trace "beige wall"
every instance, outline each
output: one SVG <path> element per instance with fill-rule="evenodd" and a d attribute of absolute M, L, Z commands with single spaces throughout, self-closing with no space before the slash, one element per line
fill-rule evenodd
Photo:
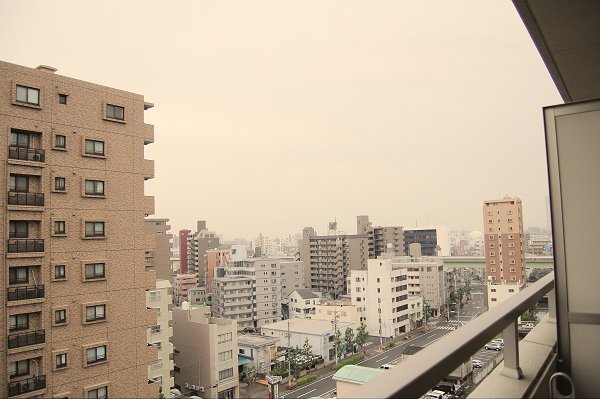
<path fill-rule="evenodd" d="M 172 241 L 173 235 L 167 232 L 170 230 L 170 225 L 168 225 L 168 219 L 145 219 L 145 230 L 154 237 L 155 243 L 155 248 L 151 253 L 153 259 L 152 263 L 157 279 L 169 280 L 171 277 L 171 264 L 170 260 Z"/>
<path fill-rule="evenodd" d="M 216 398 L 218 393 L 230 389 L 234 389 L 234 397 L 239 397 L 239 388 L 237 362 L 237 323 L 233 320 L 214 318 L 210 317 L 210 307 L 193 307 L 189 309 L 173 308 L 173 343 L 177 353 L 175 357 L 175 364 L 181 372 L 175 372 L 175 383 L 183 394 L 188 395 L 190 391 L 186 384 L 204 387 L 204 391 L 199 396 L 206 398 Z M 233 376 L 219 381 L 219 371 L 232 369 Z M 231 358 L 220 361 L 219 353 L 227 352 L 231 351 Z"/>
<path fill-rule="evenodd" d="M 67 393 L 74 397 L 84 397 L 88 389 L 107 385 L 111 397 L 156 397 L 159 386 L 147 383 L 147 368 L 150 363 L 156 362 L 158 348 L 146 345 L 146 329 L 157 322 L 154 312 L 145 308 L 146 290 L 154 287 L 155 273 L 145 271 L 144 252 L 155 245 L 144 232 L 144 216 L 154 213 L 154 198 L 144 196 L 144 180 L 154 176 L 154 161 L 144 160 L 144 145 L 153 142 L 153 127 L 144 123 L 144 98 L 139 95 L 69 78 L 48 72 L 0 62 L 0 130 L 4 139 L 0 141 L 0 178 L 2 187 L 7 187 L 10 173 L 30 175 L 37 182 L 29 188 L 44 192 L 45 205 L 39 207 L 7 205 L 6 195 L 0 196 L 1 217 L 5 227 L 0 230 L 0 239 L 6 244 L 9 220 L 32 220 L 29 238 L 45 239 L 45 253 L 6 253 L 6 245 L 0 245 L 0 257 L 4 274 L 0 282 L 0 300 L 6 306 L 0 317 L 3 326 L 7 326 L 9 315 L 39 311 L 40 316 L 34 327 L 45 330 L 45 344 L 7 350 L 5 337 L 0 342 L 0 396 L 7 394 L 8 364 L 21 359 L 37 359 L 31 363 L 30 374 L 10 381 L 41 375 L 46 375 L 46 389 L 38 392 L 47 397 Z M 5 297 L 9 283 L 9 268 L 36 265 L 36 276 L 27 283 L 10 285 L 13 287 L 40 284 L 45 286 L 45 297 L 40 299 L 7 302 Z M 45 151 L 45 162 L 8 159 L 10 129 L 21 129 L 38 133 L 32 143 L 34 147 Z M 15 101 L 16 84 L 40 89 L 40 107 L 18 105 Z M 107 345 L 107 361 L 88 366 L 84 358 L 85 348 L 100 345 Z M 84 322 L 85 304 L 106 304 L 106 319 L 92 324 Z M 94 281 L 84 281 L 84 264 L 90 262 L 105 262 L 105 278 Z M 84 239 L 84 221 L 105 221 L 105 237 L 100 239 Z M 105 141 L 105 157 L 85 156 L 84 139 Z M 93 197 L 84 195 L 84 179 L 105 181 L 105 195 Z M 122 106 L 125 110 L 124 122 L 105 119 L 106 103 Z M 67 309 L 67 324 L 53 326 L 53 312 L 59 308 Z M 51 234 L 54 220 L 66 221 L 66 235 L 58 236 Z M 55 371 L 55 354 L 66 352 L 68 367 Z M 66 135 L 66 149 L 54 149 L 53 144 L 55 134 Z M 53 279 L 54 265 L 66 265 L 66 279 Z M 55 177 L 65 177 L 67 190 L 58 192 L 53 187 Z M 58 93 L 68 94 L 67 104 L 58 104 Z"/>

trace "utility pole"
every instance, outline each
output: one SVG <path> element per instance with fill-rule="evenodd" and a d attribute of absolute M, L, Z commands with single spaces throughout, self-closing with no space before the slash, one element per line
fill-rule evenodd
<path fill-rule="evenodd" d="M 378 308 L 379 326 L 379 332 L 380 344 L 379 348 L 381 351 L 383 347 L 382 328 L 381 309 L 381 298 L 378 298 Z"/>
<path fill-rule="evenodd" d="M 291 356 L 290 349 L 291 345 L 290 328 L 290 317 L 288 314 L 287 327 L 287 344 L 288 364 L 288 388 L 291 388 L 291 382 L 292 378 L 291 373 Z"/>
<path fill-rule="evenodd" d="M 338 336 L 337 332 L 338 332 L 337 326 L 338 314 L 337 310 L 334 310 L 334 336 L 335 354 L 335 358 L 336 366 L 338 363 L 338 348 L 339 344 L 338 340 Z"/>

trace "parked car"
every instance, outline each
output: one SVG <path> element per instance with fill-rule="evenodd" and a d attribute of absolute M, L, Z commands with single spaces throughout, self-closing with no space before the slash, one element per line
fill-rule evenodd
<path fill-rule="evenodd" d="M 476 359 L 472 359 L 472 365 L 473 369 L 477 368 L 481 368 L 485 365 L 484 364 L 481 360 Z"/>
<path fill-rule="evenodd" d="M 499 351 L 503 349 L 503 345 L 497 342 L 490 342 L 484 346 L 486 350 L 492 350 Z"/>
<path fill-rule="evenodd" d="M 501 339 L 495 339 L 490 342 L 493 343 L 497 343 L 501 345 L 502 346 L 504 346 L 504 340 L 500 338 Z"/>
<path fill-rule="evenodd" d="M 257 331 L 257 329 L 253 327 L 245 327 L 242 331 L 242 332 L 247 333 L 256 333 Z"/>
<path fill-rule="evenodd" d="M 446 392 L 437 390 L 433 390 L 429 392 L 422 398 L 427 399 L 447 399 L 448 395 L 447 396 Z"/>
<path fill-rule="evenodd" d="M 384 364 L 379 367 L 381 369 L 383 369 L 388 370 L 394 368 L 394 365 L 392 364 Z"/>

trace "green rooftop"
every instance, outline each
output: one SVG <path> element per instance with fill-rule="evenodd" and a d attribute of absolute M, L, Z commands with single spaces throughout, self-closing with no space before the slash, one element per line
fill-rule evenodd
<path fill-rule="evenodd" d="M 358 384 L 364 384 L 385 371 L 385 370 L 366 367 L 354 365 L 346 365 L 340 369 L 334 374 L 333 379 L 336 380 Z"/>

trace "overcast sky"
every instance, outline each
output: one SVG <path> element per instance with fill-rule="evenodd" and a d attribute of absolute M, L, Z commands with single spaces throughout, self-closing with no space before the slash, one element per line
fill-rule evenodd
<path fill-rule="evenodd" d="M 357 1 L 347 0 L 257 1 L 101 1 L 4 1 L 0 6 L 0 59 L 33 68 L 40 64 L 56 66 L 59 74 L 141 94 L 156 107 L 146 112 L 146 122 L 155 125 L 155 143 L 147 147 L 145 157 L 156 160 L 156 178 L 146 183 L 147 194 L 156 196 L 156 217 L 170 218 L 173 231 L 186 227 L 195 230 L 195 220 L 206 219 L 210 228 L 230 238 L 242 236 L 252 239 L 259 233 L 273 235 L 299 232 L 308 225 L 323 233 L 329 220 L 337 218 L 340 229 L 355 233 L 355 215 L 368 214 L 375 224 L 407 226 L 441 224 L 453 229 L 482 230 L 482 201 L 509 195 L 523 198 L 525 226 L 545 226 L 547 186 L 542 107 L 562 102 L 539 55 L 510 1 Z"/>

